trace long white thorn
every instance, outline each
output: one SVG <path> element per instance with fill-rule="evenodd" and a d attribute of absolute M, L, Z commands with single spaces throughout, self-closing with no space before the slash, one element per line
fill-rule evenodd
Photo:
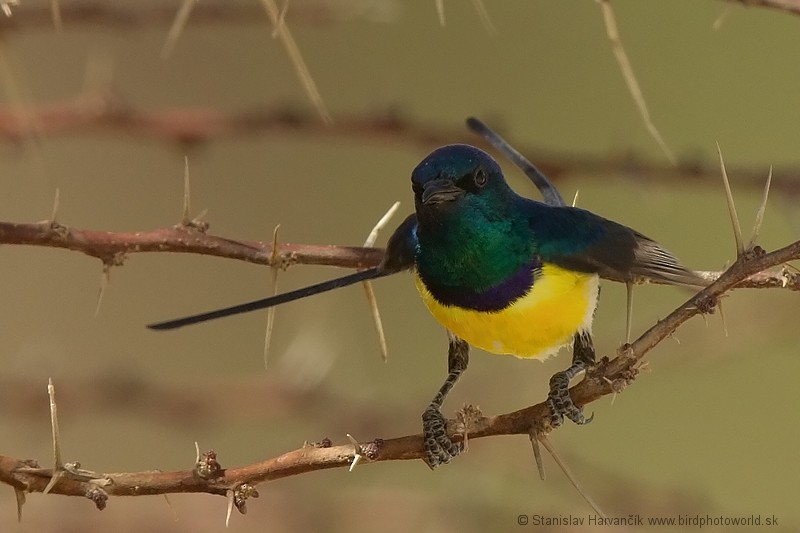
<path fill-rule="evenodd" d="M 278 291 L 279 258 L 278 247 L 278 238 L 280 223 L 274 227 L 273 233 L 271 263 L 271 280 L 272 296 L 276 295 Z M 267 319 L 265 333 L 263 357 L 264 355 L 264 368 L 267 369 L 268 365 L 268 357 L 274 325 L 276 313 L 276 307 L 272 306 L 267 311 Z"/>
<path fill-rule="evenodd" d="M 539 437 L 538 433 L 534 428 L 529 435 L 539 476 L 542 481 L 546 481 L 546 475 L 544 467 L 541 453 Z"/>
<path fill-rule="evenodd" d="M 51 478 L 44 490 L 42 494 L 47 494 L 53 488 L 64 472 L 64 467 L 61 454 L 60 445 L 60 435 L 58 422 L 57 407 L 55 396 L 55 389 L 53 383 L 52 378 L 48 378 L 48 387 L 47 387 L 49 399 L 51 422 L 51 428 L 54 464 Z"/>
<path fill-rule="evenodd" d="M 444 0 L 435 0 L 435 4 L 437 12 L 438 19 L 441 27 L 446 27 L 446 22 L 444 4 Z"/>
<path fill-rule="evenodd" d="M 744 252 L 744 245 L 743 245 L 741 228 L 739 220 L 731 190 L 730 184 L 725 166 L 724 161 L 719 143 L 716 142 L 719 156 L 721 170 L 728 208 L 733 228 L 737 252 L 737 257 L 741 257 Z"/>
<path fill-rule="evenodd" d="M 388 349 L 384 330 L 373 286 L 370 281 L 364 281 L 363 285 L 371 312 L 373 318 L 373 322 L 377 333 L 381 355 L 384 362 L 388 361 Z M 364 244 L 365 247 L 373 247 L 379 233 L 394 215 L 400 207 L 400 202 L 398 201 L 393 204 L 375 225 L 369 234 Z"/>
<path fill-rule="evenodd" d="M 585 490 L 571 471 L 566 463 L 555 450 L 545 435 L 541 434 L 538 439 L 551 455 L 570 482 L 579 493 L 598 515 L 605 518 L 605 514 L 591 497 Z"/>
<path fill-rule="evenodd" d="M 769 194 L 773 171 L 772 165 L 770 168 L 762 195 L 761 203 L 757 212 L 751 239 L 747 248 L 752 250 L 755 245 L 761 229 Z"/>
<path fill-rule="evenodd" d="M 94 315 L 96 318 L 99 314 L 99 313 L 103 299 L 110 281 L 110 273 L 111 265 L 108 263 L 103 263 L 101 275 L 100 284 L 97 297 L 95 310 Z"/>
<path fill-rule="evenodd" d="M 483 0 L 473 0 L 473 5 L 480 18 L 483 25 L 487 32 L 487 33 L 492 34 L 496 33 L 496 29 L 490 17 Z"/>
<path fill-rule="evenodd" d="M 190 179 L 188 155 L 184 155 L 184 190 L 182 212 L 182 225 L 187 226 L 191 225 L 190 213 L 191 207 L 191 200 Z"/>
<path fill-rule="evenodd" d="M 612 45 L 612 50 L 620 68 L 622 75 L 646 128 L 671 163 L 675 166 L 676 160 L 674 155 L 664 140 L 659 131 L 651 119 L 647 104 L 626 51 L 622 43 L 613 9 L 609 0 L 596 0 L 600 5 L 603 15 L 607 36 Z"/>
<path fill-rule="evenodd" d="M 50 220 L 49 220 L 52 224 L 56 223 L 58 213 L 60 205 L 60 189 L 57 187 L 55 190 L 55 192 L 52 210 Z"/>
<path fill-rule="evenodd" d="M 162 60 L 167 60 L 171 55 L 179 37 L 183 31 L 188 21 L 191 11 L 198 0 L 184 0 L 177 12 L 168 33 L 167 38 L 161 52 L 160 56 Z"/>
<path fill-rule="evenodd" d="M 630 343 L 631 333 L 632 329 L 633 301 L 633 293 L 634 285 L 630 282 L 626 282 L 627 307 L 626 320 L 626 343 Z"/>

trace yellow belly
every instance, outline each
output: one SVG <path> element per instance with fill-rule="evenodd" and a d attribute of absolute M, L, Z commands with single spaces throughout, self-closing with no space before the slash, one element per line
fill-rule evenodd
<path fill-rule="evenodd" d="M 589 331 L 597 301 L 598 279 L 596 275 L 572 272 L 550 264 L 545 264 L 531 291 L 500 312 L 483 312 L 452 306 L 445 306 L 436 301 L 417 275 L 416 284 L 425 304 L 436 319 L 450 331 L 470 344 L 491 353 L 514 355 L 520 357 L 544 357 L 553 354 L 572 341 L 572 337 L 579 329 Z"/>

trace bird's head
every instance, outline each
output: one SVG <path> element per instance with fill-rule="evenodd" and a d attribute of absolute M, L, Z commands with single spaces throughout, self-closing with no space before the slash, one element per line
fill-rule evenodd
<path fill-rule="evenodd" d="M 470 145 L 456 144 L 439 148 L 422 160 L 412 173 L 412 185 L 417 213 L 422 220 L 428 216 L 439 218 L 448 213 L 463 212 L 468 215 L 473 208 L 484 212 L 496 209 L 501 211 L 506 203 L 505 199 L 512 194 L 496 161 L 487 153 Z"/>

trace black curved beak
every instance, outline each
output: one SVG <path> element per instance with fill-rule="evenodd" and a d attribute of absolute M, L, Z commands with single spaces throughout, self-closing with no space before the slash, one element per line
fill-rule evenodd
<path fill-rule="evenodd" d="M 422 205 L 430 205 L 452 201 L 458 198 L 464 194 L 464 190 L 456 186 L 452 179 L 438 179 L 427 182 L 424 186 L 421 198 Z"/>

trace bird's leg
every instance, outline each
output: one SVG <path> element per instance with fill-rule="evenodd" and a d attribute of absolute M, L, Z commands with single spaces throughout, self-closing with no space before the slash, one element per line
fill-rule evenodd
<path fill-rule="evenodd" d="M 595 352 L 590 332 L 577 332 L 574 339 L 572 364 L 569 368 L 553 375 L 550 380 L 550 391 L 546 402 L 551 412 L 551 424 L 555 427 L 561 425 L 565 416 L 577 424 L 582 425 L 591 422 L 592 417 L 584 417 L 582 407 L 577 407 L 573 402 L 569 394 L 569 386 L 571 379 L 595 363 Z"/>
<path fill-rule="evenodd" d="M 424 447 L 426 452 L 426 461 L 432 469 L 442 464 L 446 464 L 463 450 L 463 443 L 453 443 L 447 433 L 447 421 L 440 410 L 445 398 L 457 381 L 462 373 L 467 368 L 469 357 L 469 345 L 463 340 L 449 333 L 448 372 L 448 376 L 436 395 L 422 414 Z"/>

